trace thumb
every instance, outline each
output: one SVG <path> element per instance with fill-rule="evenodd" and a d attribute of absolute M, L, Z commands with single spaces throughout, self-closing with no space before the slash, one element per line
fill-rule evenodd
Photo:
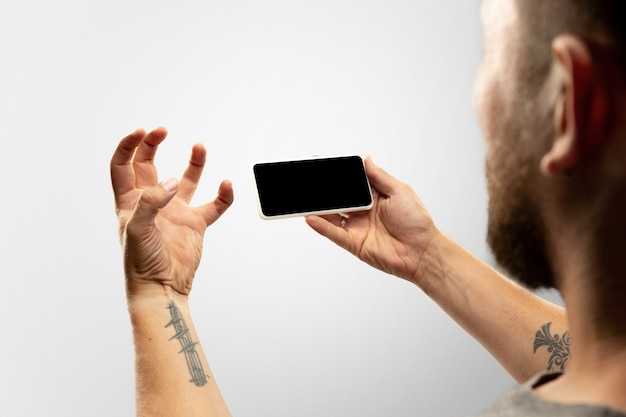
<path fill-rule="evenodd" d="M 365 166 L 368 177 L 372 186 L 382 194 L 388 196 L 393 194 L 399 181 L 374 163 L 371 157 L 368 156 L 365 160 Z"/>
<path fill-rule="evenodd" d="M 142 193 L 138 201 L 132 216 L 129 221 L 127 229 L 130 233 L 135 232 L 141 233 L 141 231 L 150 230 L 154 224 L 154 220 L 160 209 L 167 205 L 176 194 L 178 187 L 178 181 L 174 179 L 169 179 L 155 186 L 145 189 Z"/>

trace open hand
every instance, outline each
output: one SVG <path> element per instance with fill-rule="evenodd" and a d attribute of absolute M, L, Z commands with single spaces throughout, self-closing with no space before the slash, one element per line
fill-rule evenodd
<path fill-rule="evenodd" d="M 170 179 L 159 184 L 156 168 L 153 162 L 158 146 L 167 136 L 166 128 L 157 128 L 147 133 L 142 128 L 121 139 L 111 161 L 111 177 L 119 223 L 119 232 L 124 254 L 124 262 L 128 296 L 132 297 L 154 289 L 161 290 L 172 290 L 187 297 L 191 288 L 194 275 L 200 261 L 205 230 L 221 216 L 233 202 L 233 189 L 230 181 L 223 181 L 214 200 L 197 207 L 191 207 L 189 203 L 194 194 L 206 161 L 206 149 L 200 143 L 193 146 L 189 164 L 180 180 Z"/>
<path fill-rule="evenodd" d="M 383 271 L 411 281 L 417 284 L 419 280 L 421 262 L 432 239 L 439 233 L 426 209 L 413 190 L 407 185 L 402 183 L 374 164 L 370 157 L 365 159 L 365 166 L 372 188 L 374 203 L 370 210 L 350 213 L 346 218 L 338 215 L 310 216 L 305 220 L 314 230 L 369 264 Z"/>

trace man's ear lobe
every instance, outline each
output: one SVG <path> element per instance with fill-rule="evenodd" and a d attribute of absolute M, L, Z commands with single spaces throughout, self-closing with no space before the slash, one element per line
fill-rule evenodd
<path fill-rule="evenodd" d="M 571 35 L 560 35 L 552 42 L 553 64 L 557 66 L 558 74 L 555 82 L 559 83 L 561 92 L 555 104 L 555 128 L 553 140 L 541 161 L 541 170 L 544 175 L 551 176 L 558 175 L 572 170 L 591 153 L 595 150 L 605 137 L 608 123 L 608 94 L 600 74 L 594 67 L 594 62 L 588 45 L 581 39 Z"/>

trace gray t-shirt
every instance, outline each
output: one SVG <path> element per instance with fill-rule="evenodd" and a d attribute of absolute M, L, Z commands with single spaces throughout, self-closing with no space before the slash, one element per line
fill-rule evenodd
<path fill-rule="evenodd" d="M 475 417 L 527 417 L 531 416 L 536 417 L 626 417 L 626 414 L 600 406 L 584 405 L 573 405 L 559 404 L 542 399 L 533 392 L 534 388 L 553 380 L 558 377 L 561 373 L 548 373 L 537 375 L 529 381 L 501 397 L 491 408 Z"/>

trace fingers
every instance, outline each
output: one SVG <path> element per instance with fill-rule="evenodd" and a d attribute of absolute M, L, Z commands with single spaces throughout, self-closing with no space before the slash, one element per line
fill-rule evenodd
<path fill-rule="evenodd" d="M 138 200 L 137 204 L 133 213 L 127 224 L 127 231 L 130 237 L 140 238 L 150 233 L 154 225 L 154 221 L 160 209 L 166 206 L 176 194 L 178 187 L 178 182 L 174 179 L 169 179 L 158 185 L 145 189 Z"/>
<path fill-rule="evenodd" d="M 384 170 L 376 165 L 370 156 L 365 158 L 365 164 L 366 172 L 370 181 L 370 184 L 383 195 L 388 196 L 392 195 L 397 190 L 397 186 L 401 183 L 394 177 L 389 174 Z"/>
<path fill-rule="evenodd" d="M 327 216 L 307 216 L 305 219 L 306 223 L 314 230 L 318 233 L 344 249 L 349 250 L 350 248 L 350 236 L 348 231 L 344 229 L 341 225 L 343 217 L 336 215 L 329 215 Z"/>
<path fill-rule="evenodd" d="M 232 183 L 228 180 L 224 180 L 220 185 L 217 197 L 211 202 L 204 205 L 199 208 L 205 220 L 207 227 L 214 223 L 232 204 L 234 200 L 234 193 Z"/>
<path fill-rule="evenodd" d="M 130 209 L 135 208 L 133 218 L 139 224 L 152 224 L 159 209 L 163 207 L 177 194 L 188 205 L 195 192 L 206 162 L 206 149 L 201 143 L 193 146 L 189 163 L 179 183 L 174 180 L 169 180 L 156 187 L 158 179 L 154 159 L 158 147 L 167 135 L 167 129 L 160 127 L 146 133 L 144 129 L 139 129 L 123 138 L 120 142 L 111 160 L 111 177 L 118 209 L 123 208 Z M 213 201 L 198 208 L 208 226 L 217 220 L 230 206 L 235 198 L 231 181 L 223 181 L 219 188 L 217 197 Z M 134 190 L 138 191 L 133 198 L 120 199 L 125 194 Z M 145 189 L 137 202 L 136 197 L 141 189 Z"/>
<path fill-rule="evenodd" d="M 192 149 L 191 158 L 190 156 L 189 164 L 184 173 L 180 183 L 179 197 L 189 204 L 195 192 L 205 165 L 206 159 L 206 150 L 202 144 L 195 144 Z"/>
<path fill-rule="evenodd" d="M 157 184 L 158 180 L 157 171 L 154 162 L 155 155 L 159 144 L 167 137 L 167 130 L 163 127 L 159 127 L 147 133 L 139 144 L 136 150 L 133 160 L 133 166 L 136 174 L 135 185 L 139 188 L 149 187 Z"/>
<path fill-rule="evenodd" d="M 136 148 L 147 133 L 143 129 L 139 129 L 125 137 L 120 141 L 112 157 L 110 164 L 110 171 L 113 190 L 117 201 L 119 197 L 135 188 L 135 174 L 134 169 L 131 164 Z"/>
<path fill-rule="evenodd" d="M 138 129 L 125 137 L 120 141 L 112 157 L 110 165 L 112 184 L 116 198 L 137 187 L 142 187 L 155 185 L 157 181 L 156 173 L 156 169 L 153 164 L 154 157 L 158 144 L 164 140 L 167 134 L 166 129 L 161 127 L 155 129 L 148 133 L 143 129 Z"/>

